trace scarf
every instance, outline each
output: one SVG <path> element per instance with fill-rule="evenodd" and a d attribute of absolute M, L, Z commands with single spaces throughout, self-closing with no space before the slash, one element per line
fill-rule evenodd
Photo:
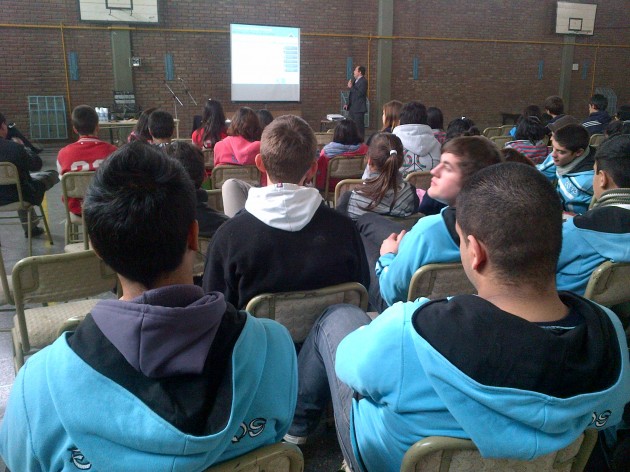
<path fill-rule="evenodd" d="M 588 147 L 583 154 L 564 166 L 557 166 L 556 171 L 559 176 L 565 175 L 569 173 L 575 168 L 583 161 L 587 158 L 590 153 L 590 147 Z"/>
<path fill-rule="evenodd" d="M 618 188 L 604 191 L 599 199 L 593 204 L 592 208 L 598 208 L 608 206 L 619 206 L 623 208 L 630 209 L 630 188 Z"/>

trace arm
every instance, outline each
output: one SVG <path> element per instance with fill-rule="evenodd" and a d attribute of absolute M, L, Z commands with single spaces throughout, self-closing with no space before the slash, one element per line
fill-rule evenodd
<path fill-rule="evenodd" d="M 553 180 L 557 178 L 556 173 L 556 167 L 553 161 L 551 154 L 541 163 L 536 166 L 539 171 L 547 178 L 550 180 Z"/>

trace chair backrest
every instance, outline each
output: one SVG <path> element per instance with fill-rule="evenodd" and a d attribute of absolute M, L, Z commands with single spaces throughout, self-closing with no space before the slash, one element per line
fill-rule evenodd
<path fill-rule="evenodd" d="M 8 162 L 0 162 L 0 185 L 15 185 L 17 189 L 18 197 L 18 202 L 22 203 L 23 199 L 20 181 L 19 177 L 19 173 L 16 166 L 12 163 Z"/>
<path fill-rule="evenodd" d="M 324 198 L 328 201 L 330 182 L 333 179 L 360 179 L 362 176 L 365 169 L 364 155 L 358 155 L 354 156 L 335 156 L 328 161 L 327 172 L 325 187 L 325 193 Z"/>
<path fill-rule="evenodd" d="M 205 470 L 205 472 L 302 472 L 304 465 L 302 453 L 298 447 L 292 444 L 286 443 L 279 443 L 260 448 L 233 459 L 211 467 Z"/>
<path fill-rule="evenodd" d="M 589 145 L 596 147 L 600 145 L 605 139 L 605 135 L 600 133 L 597 133 L 590 136 Z"/>
<path fill-rule="evenodd" d="M 431 299 L 437 299 L 455 295 L 468 294 L 475 294 L 476 290 L 467 277 L 461 263 L 443 263 L 439 264 L 429 264 L 421 267 L 413 274 L 410 284 L 408 294 L 408 300 L 412 301 L 418 298 L 423 297 Z"/>
<path fill-rule="evenodd" d="M 363 180 L 359 178 L 360 179 L 344 179 L 337 183 L 336 188 L 335 186 L 334 205 L 336 206 L 339 199 L 343 194 L 354 189 L 359 187 L 363 184 Z"/>
<path fill-rule="evenodd" d="M 196 276 L 203 275 L 205 263 L 205 256 L 207 252 L 208 247 L 212 238 L 200 237 L 198 239 L 198 250 L 196 254 L 195 262 L 193 268 L 193 274 Z"/>
<path fill-rule="evenodd" d="M 12 290 L 12 284 L 7 275 L 1 248 L 0 244 L 0 281 L 2 293 L 0 295 L 0 305 L 9 304 L 14 305 Z"/>
<path fill-rule="evenodd" d="M 228 165 L 222 164 L 213 168 L 211 177 L 213 189 L 220 189 L 225 181 L 231 178 L 239 179 L 255 186 L 260 186 L 261 173 L 255 165 Z"/>
<path fill-rule="evenodd" d="M 332 142 L 333 137 L 333 133 L 321 132 L 316 132 L 315 134 L 317 142 L 317 148 L 321 150 L 325 145 L 331 142 Z"/>
<path fill-rule="evenodd" d="M 67 172 L 61 176 L 61 182 L 63 199 L 66 215 L 67 224 L 71 223 L 80 224 L 81 218 L 76 216 L 70 212 L 68 204 L 68 198 L 84 198 L 88 187 L 96 171 L 78 171 L 76 172 Z M 85 231 L 85 227 L 83 227 L 83 249 L 89 249 L 89 242 Z"/>
<path fill-rule="evenodd" d="M 506 143 L 514 140 L 515 139 L 511 136 L 507 135 L 503 135 L 501 136 L 497 136 L 490 138 L 491 142 L 492 140 L 498 148 L 501 149 L 505 146 Z"/>
<path fill-rule="evenodd" d="M 503 131 L 501 127 L 499 126 L 495 126 L 497 127 L 491 127 L 485 128 L 483 132 L 483 136 L 490 138 L 496 136 L 501 136 Z"/>
<path fill-rule="evenodd" d="M 507 136 L 509 135 L 511 130 L 517 125 L 515 124 L 509 124 L 505 125 L 502 125 L 501 128 L 501 134 L 505 136 Z"/>
<path fill-rule="evenodd" d="M 618 263 L 607 261 L 599 266 L 591 275 L 584 294 L 584 297 L 603 305 L 609 307 L 630 301 L 630 263 Z"/>
<path fill-rule="evenodd" d="M 224 209 L 221 189 L 217 189 L 213 190 L 206 190 L 208 195 L 208 199 L 207 203 L 209 207 L 219 212 L 223 213 Z"/>
<path fill-rule="evenodd" d="M 212 170 L 214 167 L 214 153 L 213 149 L 203 149 L 204 161 L 204 165 L 206 170 Z"/>
<path fill-rule="evenodd" d="M 30 350 L 30 346 L 24 313 L 25 304 L 40 303 L 62 302 L 95 296 L 110 291 L 117 283 L 116 273 L 97 257 L 93 250 L 87 250 L 74 253 L 67 253 L 28 257 L 17 262 L 12 271 L 13 290 L 17 316 L 23 345 L 25 351 Z"/>
<path fill-rule="evenodd" d="M 558 451 L 547 454 L 530 461 L 524 461 L 509 459 L 499 459 L 483 458 L 472 441 L 468 440 L 448 437 L 429 437 L 417 442 L 408 449 L 403 459 L 400 472 L 409 472 L 432 471 L 439 472 L 469 470 L 478 472 L 501 471 L 537 472 L 545 471 L 564 472 L 582 472 L 597 440 L 597 431 L 593 429 L 588 429 L 568 446 Z"/>
<path fill-rule="evenodd" d="M 329 306 L 340 303 L 345 303 L 356 305 L 366 312 L 368 301 L 368 295 L 364 286 L 356 282 L 349 282 L 333 286 L 313 290 L 262 294 L 255 297 L 247 303 L 246 310 L 256 317 L 274 319 L 285 326 L 290 332 L 294 342 L 303 342 L 318 316 Z"/>
<path fill-rule="evenodd" d="M 410 173 L 405 176 L 405 180 L 407 181 L 417 189 L 428 190 L 431 184 L 431 180 L 432 176 L 430 171 L 415 171 Z"/>

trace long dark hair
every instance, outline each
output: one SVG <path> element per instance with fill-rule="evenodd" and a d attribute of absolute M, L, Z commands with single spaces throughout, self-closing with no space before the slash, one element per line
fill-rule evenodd
<path fill-rule="evenodd" d="M 399 137 L 391 133 L 378 133 L 373 138 L 367 153 L 370 167 L 378 171 L 380 175 L 366 181 L 357 192 L 367 197 L 371 200 L 370 204 L 364 209 L 369 211 L 377 206 L 385 196 L 389 190 L 393 190 L 394 196 L 390 209 L 395 205 L 398 189 L 399 169 L 403 162 L 404 152 L 402 143 Z"/>
<path fill-rule="evenodd" d="M 225 131 L 226 127 L 225 122 L 226 121 L 224 112 L 221 103 L 216 100 L 208 99 L 204 107 L 201 126 L 202 132 L 202 144 L 205 145 L 208 140 L 211 144 L 212 149 L 216 143 L 221 140 L 221 133 Z"/>
<path fill-rule="evenodd" d="M 144 142 L 152 141 L 152 137 L 150 133 L 149 134 L 148 121 L 149 117 L 153 111 L 157 110 L 156 106 L 143 111 L 139 117 L 137 122 L 133 130 L 135 137 L 132 137 L 131 140 L 138 140 Z"/>

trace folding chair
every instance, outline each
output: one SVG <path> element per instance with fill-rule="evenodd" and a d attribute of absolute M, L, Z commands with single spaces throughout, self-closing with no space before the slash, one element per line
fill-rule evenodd
<path fill-rule="evenodd" d="M 320 150 L 327 144 L 331 142 L 332 142 L 333 137 L 333 133 L 321 132 L 316 132 L 315 134 L 317 142 L 317 149 Z"/>
<path fill-rule="evenodd" d="M 84 199 L 87 189 L 95 173 L 94 171 L 80 171 L 78 172 L 68 172 L 61 176 L 61 182 L 64 206 L 66 214 L 65 231 L 65 252 L 73 252 L 77 250 L 85 250 L 89 249 L 89 240 L 86 233 L 82 216 L 76 215 L 70 211 L 68 204 L 68 198 L 75 198 Z"/>
<path fill-rule="evenodd" d="M 298 447 L 292 444 L 286 443 L 279 443 L 260 448 L 233 459 L 210 467 L 204 472 L 302 472 L 304 465 L 302 453 Z"/>
<path fill-rule="evenodd" d="M 209 245 L 211 241 L 211 238 L 199 237 L 198 242 L 199 247 L 196 254 L 195 263 L 193 267 L 193 272 L 194 276 L 202 276 L 204 272 L 205 262 L 205 258 L 207 251 Z"/>
<path fill-rule="evenodd" d="M 482 458 L 474 443 L 470 440 L 439 436 L 429 437 L 417 442 L 409 448 L 404 456 L 400 470 L 402 472 L 419 472 L 432 471 L 436 472 L 459 471 L 504 471 L 537 472 L 547 471 L 562 472 L 582 472 L 597 441 L 597 431 L 589 428 L 568 446 L 558 451 L 547 454 L 530 461 L 523 461 L 511 459 L 502 459 Z"/>
<path fill-rule="evenodd" d="M 362 176 L 365 169 L 365 155 L 358 155 L 356 156 L 337 156 L 332 158 L 328 161 L 324 195 L 324 199 L 327 203 L 330 198 L 330 188 L 331 180 L 356 179 L 360 179 Z"/>
<path fill-rule="evenodd" d="M 206 190 L 208 197 L 208 201 L 207 203 L 209 207 L 219 212 L 224 213 L 224 209 L 221 189 L 217 189 L 213 190 Z"/>
<path fill-rule="evenodd" d="M 210 170 L 211 171 L 214 167 L 214 153 L 213 149 L 203 149 L 204 161 L 204 166 L 206 170 Z"/>
<path fill-rule="evenodd" d="M 363 184 L 363 180 L 359 178 L 360 179 L 344 179 L 337 183 L 335 187 L 334 201 L 334 205 L 336 208 L 338 200 L 341 196 L 347 192 L 359 187 Z"/>
<path fill-rule="evenodd" d="M 415 171 L 410 173 L 405 176 L 405 180 L 418 189 L 428 190 L 431 185 L 431 180 L 432 176 L 430 171 Z"/>
<path fill-rule="evenodd" d="M 466 294 L 475 294 L 476 290 L 467 277 L 461 263 L 441 263 L 439 264 L 429 264 L 421 267 L 413 274 L 410 284 L 408 294 L 408 301 L 412 301 L 422 297 L 432 299 L 437 299 L 455 295 Z"/>
<path fill-rule="evenodd" d="M 600 133 L 596 133 L 590 136 L 589 145 L 594 147 L 598 147 L 605 139 L 605 135 Z"/>
<path fill-rule="evenodd" d="M 256 317 L 274 319 L 285 326 L 289 330 L 294 342 L 299 343 L 304 341 L 318 316 L 329 306 L 341 303 L 347 303 L 357 306 L 366 312 L 368 303 L 368 294 L 364 286 L 356 282 L 349 282 L 333 286 L 312 290 L 277 293 L 273 294 L 269 293 L 259 295 L 250 300 L 246 307 L 246 311 Z"/>
<path fill-rule="evenodd" d="M 1 290 L 0 295 L 0 305 L 14 305 L 12 282 L 10 278 L 8 278 L 0 244 L 0 286 Z"/>
<path fill-rule="evenodd" d="M 503 131 L 501 127 L 499 126 L 497 127 L 491 127 L 485 128 L 483 132 L 483 136 L 490 138 L 496 136 L 501 136 Z"/>
<path fill-rule="evenodd" d="M 630 263 L 623 263 L 606 261 L 593 271 L 591 275 L 584 294 L 584 297 L 605 306 L 610 307 L 630 301 Z"/>
<path fill-rule="evenodd" d="M 211 179 L 213 189 L 220 189 L 225 181 L 231 178 L 242 180 L 254 186 L 260 186 L 261 173 L 255 165 L 229 165 L 221 164 L 213 168 Z"/>
<path fill-rule="evenodd" d="M 41 205 L 33 205 L 23 199 L 21 184 L 18 171 L 15 165 L 9 162 L 0 162 L 0 185 L 15 185 L 17 190 L 18 197 L 18 201 L 0 206 L 0 212 L 17 212 L 19 209 L 25 211 L 27 215 L 27 235 L 29 247 L 29 255 L 32 255 L 32 218 L 31 209 L 37 206 L 40 211 L 40 215 L 35 215 L 43 220 L 45 231 L 51 246 L 53 242 L 52 236 L 48 224 L 46 216 Z M 2 220 L 9 219 L 18 219 L 18 222 L 7 224 L 23 224 L 19 218 L 19 214 L 15 216 L 7 217 L 1 217 Z"/>
<path fill-rule="evenodd" d="M 21 260 L 15 265 L 12 275 L 14 300 L 16 308 L 16 314 L 13 319 L 12 337 L 14 352 L 14 364 L 16 372 L 24 363 L 24 358 L 52 343 L 56 338 L 57 332 L 63 322 L 73 317 L 84 318 L 98 301 L 98 299 L 83 299 L 110 291 L 116 285 L 117 279 L 116 274 L 90 249 L 82 252 L 29 257 Z M 53 305 L 34 308 L 26 308 L 26 304 L 41 304 L 55 303 Z"/>
<path fill-rule="evenodd" d="M 501 134 L 504 136 L 510 136 L 510 131 L 517 125 L 515 124 L 508 124 L 506 125 L 502 125 L 501 128 Z M 510 140 L 512 140 L 514 139 L 512 136 Z"/>
<path fill-rule="evenodd" d="M 497 136 L 490 138 L 491 142 L 492 140 L 498 148 L 501 149 L 505 146 L 506 143 L 514 140 L 515 139 L 511 136 L 507 135 L 503 135 L 501 136 Z"/>

